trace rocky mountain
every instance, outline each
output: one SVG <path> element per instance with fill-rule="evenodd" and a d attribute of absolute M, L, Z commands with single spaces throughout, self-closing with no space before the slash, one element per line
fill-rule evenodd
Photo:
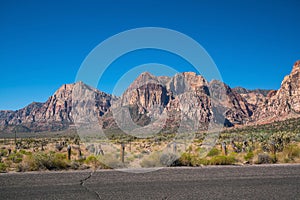
<path fill-rule="evenodd" d="M 146 134 L 148 130 L 156 129 L 171 132 L 179 128 L 192 131 L 202 130 L 214 125 L 231 126 L 259 123 L 266 123 L 289 118 L 300 117 L 300 83 L 299 79 L 300 69 L 300 61 L 296 61 L 291 74 L 285 77 L 279 90 L 249 90 L 242 88 L 231 88 L 223 82 L 215 80 L 209 82 L 203 77 L 192 72 L 179 73 L 172 77 L 161 76 L 157 77 L 147 72 L 141 74 L 128 88 L 120 98 L 100 91 L 81 82 L 63 85 L 44 103 L 33 103 L 18 111 L 0 111 L 0 130 L 4 132 L 23 131 L 55 131 L 69 128 L 71 126 L 80 124 L 99 125 L 105 129 L 113 129 L 120 128 L 126 131 L 135 131 Z"/>
<path fill-rule="evenodd" d="M 234 92 L 238 93 L 249 103 L 258 107 L 262 106 L 262 104 L 264 104 L 268 95 L 271 90 L 267 90 L 261 89 L 249 90 L 241 87 L 237 87 L 232 89 Z"/>
<path fill-rule="evenodd" d="M 258 108 L 251 120 L 257 123 L 267 123 L 275 121 L 281 121 L 289 118 L 293 118 L 300 117 L 300 61 L 297 61 L 294 65 L 292 70 L 290 74 L 286 76 L 282 82 L 279 90 L 275 91 L 270 91 L 267 97 L 265 102 Z"/>
<path fill-rule="evenodd" d="M 58 89 L 45 103 L 37 103 L 35 102 L 30 104 L 24 108 L 16 111 L 0 111 L 0 126 L 2 131 L 6 132 L 19 131 L 56 131 L 68 128 L 70 125 L 74 124 L 73 111 L 73 94 L 74 88 L 78 88 L 87 93 L 87 91 L 92 91 L 93 97 L 93 103 L 92 107 L 97 110 L 99 116 L 103 115 L 110 107 L 110 100 L 116 97 L 111 96 L 98 90 L 90 87 L 81 82 L 71 84 L 65 84 Z M 82 100 L 80 105 L 76 106 L 77 110 L 81 106 L 83 109 L 91 102 L 86 101 Z"/>

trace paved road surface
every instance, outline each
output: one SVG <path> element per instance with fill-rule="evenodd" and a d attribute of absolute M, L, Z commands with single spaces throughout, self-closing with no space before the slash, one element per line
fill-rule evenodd
<path fill-rule="evenodd" d="M 220 167 L 186 168 L 166 168 L 150 173 L 136 174 L 120 172 L 112 170 L 92 172 L 64 172 L 30 173 L 22 173 L 0 174 L 0 199 L 18 199 L 22 200 L 31 199 L 296 199 L 300 200 L 300 165 L 273 165 L 271 166 L 248 166 L 240 167 L 236 166 Z"/>

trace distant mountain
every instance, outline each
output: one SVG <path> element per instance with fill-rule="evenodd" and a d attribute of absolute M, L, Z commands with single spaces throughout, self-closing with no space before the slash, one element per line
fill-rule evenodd
<path fill-rule="evenodd" d="M 96 123 L 106 129 L 114 129 L 118 128 L 131 130 L 136 128 L 141 132 L 147 132 L 147 128 L 161 126 L 163 131 L 172 132 L 180 127 L 189 130 L 198 130 L 205 129 L 212 124 L 220 124 L 225 127 L 242 126 L 247 124 L 266 123 L 300 117 L 300 61 L 296 61 L 291 74 L 285 77 L 279 90 L 249 90 L 240 87 L 231 89 L 228 85 L 216 80 L 209 82 L 203 77 L 192 72 L 179 73 L 172 77 L 161 76 L 157 77 L 147 72 L 141 74 L 128 88 L 120 98 L 100 91 L 81 82 L 63 85 L 44 103 L 33 103 L 17 111 L 0 111 L 0 132 L 11 132 L 18 131 L 22 132 L 33 131 L 56 131 L 66 129 L 78 123 L 87 124 Z"/>

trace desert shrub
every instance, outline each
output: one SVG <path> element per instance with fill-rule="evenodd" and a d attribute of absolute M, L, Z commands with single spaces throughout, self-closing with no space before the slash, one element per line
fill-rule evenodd
<path fill-rule="evenodd" d="M 284 148 L 283 153 L 286 157 L 287 159 L 294 160 L 295 158 L 299 158 L 300 156 L 300 149 L 297 145 L 293 144 L 289 144 L 291 145 L 288 145 Z"/>
<path fill-rule="evenodd" d="M 265 153 L 262 153 L 258 154 L 257 162 L 255 163 L 260 164 L 268 164 L 272 163 L 272 159 L 270 155 Z"/>
<path fill-rule="evenodd" d="M 18 166 L 18 168 L 22 171 L 27 171 L 46 170 L 44 169 L 51 170 L 60 170 L 69 168 L 69 165 L 65 154 L 57 153 L 51 153 L 47 154 L 42 152 L 40 152 L 33 155 L 30 155 L 26 156 L 22 163 L 23 164 Z"/>
<path fill-rule="evenodd" d="M 216 156 L 220 154 L 220 150 L 216 148 L 212 148 L 208 153 L 207 156 L 210 157 Z"/>
<path fill-rule="evenodd" d="M 191 166 L 195 166 L 196 168 L 196 166 L 209 165 L 209 160 L 208 160 L 205 158 L 201 158 L 197 156 L 193 156 L 191 159 Z"/>
<path fill-rule="evenodd" d="M 124 168 L 126 164 L 121 162 L 120 158 L 119 160 L 119 155 L 105 154 L 104 156 L 100 156 L 100 163 L 101 163 L 100 167 L 106 169 L 111 169 Z"/>
<path fill-rule="evenodd" d="M 84 162 L 87 164 L 91 164 L 95 166 L 98 165 L 99 161 L 100 162 L 98 158 L 94 155 L 89 155 Z"/>
<path fill-rule="evenodd" d="M 178 164 L 181 166 L 192 166 L 192 159 L 193 155 L 189 153 L 186 152 L 182 154 L 178 160 Z"/>
<path fill-rule="evenodd" d="M 107 154 L 103 156 L 99 156 L 91 155 L 86 158 L 85 163 L 89 165 L 95 169 L 101 168 L 102 169 L 107 169 L 120 168 L 124 167 L 124 165 L 121 161 L 117 159 L 115 155 L 114 155 Z"/>
<path fill-rule="evenodd" d="M 24 155 L 18 152 L 14 153 L 13 153 L 8 156 L 8 160 L 10 160 L 14 163 L 18 163 L 22 162 L 23 156 Z"/>
<path fill-rule="evenodd" d="M 248 161 L 252 160 L 254 156 L 254 153 L 251 151 L 249 151 L 244 157 L 245 160 Z"/>
<path fill-rule="evenodd" d="M 157 152 L 154 153 L 149 156 L 145 157 L 144 158 L 141 162 L 140 165 L 145 168 L 157 167 L 161 167 L 162 166 L 160 162 L 160 154 Z"/>
<path fill-rule="evenodd" d="M 4 149 L 1 149 L 0 152 L 0 156 L 7 156 L 8 154 L 8 150 Z"/>
<path fill-rule="evenodd" d="M 196 167 L 197 166 L 208 165 L 209 163 L 209 161 L 205 158 L 201 158 L 200 156 L 194 155 L 190 153 L 183 153 L 179 159 L 178 160 L 178 165 L 183 166 L 192 166 Z"/>
<path fill-rule="evenodd" d="M 23 149 L 22 148 L 19 152 L 20 154 L 27 155 L 31 155 L 33 153 L 29 152 L 28 152 Z"/>
<path fill-rule="evenodd" d="M 235 158 L 232 156 L 215 156 L 213 157 L 209 160 L 209 164 L 212 165 L 231 165 L 235 163 Z"/>
<path fill-rule="evenodd" d="M 8 172 L 7 171 L 7 165 L 4 163 L 0 163 L 0 173 Z"/>

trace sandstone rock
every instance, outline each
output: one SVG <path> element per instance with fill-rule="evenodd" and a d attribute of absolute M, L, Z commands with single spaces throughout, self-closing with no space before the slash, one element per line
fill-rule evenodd
<path fill-rule="evenodd" d="M 161 76 L 157 77 L 147 72 L 141 74 L 128 88 L 120 98 L 104 93 L 81 82 L 63 85 L 44 103 L 33 103 L 17 111 L 0 111 L 0 130 L 7 132 L 13 132 L 17 127 L 23 131 L 55 131 L 65 129 L 74 124 L 85 124 L 89 126 L 99 126 L 105 129 L 119 129 L 120 125 L 130 130 L 136 130 L 141 133 L 147 133 L 154 129 L 159 131 L 174 132 L 179 128 L 183 131 L 191 131 L 204 130 L 213 125 L 231 126 L 255 123 L 266 123 L 300 116 L 300 61 L 296 61 L 290 75 L 285 77 L 279 90 L 248 90 L 240 87 L 232 89 L 226 84 L 216 80 L 208 82 L 202 76 L 192 72 L 179 73 L 172 77 Z"/>
<path fill-rule="evenodd" d="M 277 92 L 273 91 L 268 94 L 265 104 L 261 105 L 257 110 L 253 116 L 252 121 L 259 123 L 266 123 L 275 121 L 279 120 L 284 120 L 290 118 L 300 117 L 300 61 L 297 61 L 294 65 L 292 70 L 290 74 L 286 76 L 282 82 L 280 89 Z"/>

